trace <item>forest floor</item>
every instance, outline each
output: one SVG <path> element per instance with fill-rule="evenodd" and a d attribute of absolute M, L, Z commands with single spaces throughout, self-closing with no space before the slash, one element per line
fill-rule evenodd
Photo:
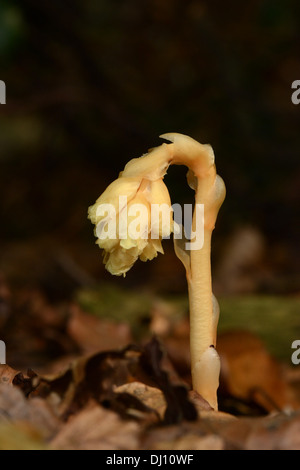
<path fill-rule="evenodd" d="M 242 296 L 220 298 L 221 315 L 217 347 L 222 365 L 219 393 L 219 411 L 214 411 L 202 397 L 191 391 L 190 373 L 188 304 L 185 295 L 165 298 L 145 292 L 134 293 L 130 290 L 103 283 L 98 287 L 79 289 L 73 299 L 53 302 L 38 289 L 13 289 L 2 277 L 0 285 L 0 301 L 1 338 L 7 345 L 7 364 L 0 365 L 0 449 L 27 449 L 186 450 L 213 450 L 300 449 L 300 367 L 291 363 L 291 343 L 299 337 L 299 325 L 297 319 L 300 303 L 299 297 Z"/>

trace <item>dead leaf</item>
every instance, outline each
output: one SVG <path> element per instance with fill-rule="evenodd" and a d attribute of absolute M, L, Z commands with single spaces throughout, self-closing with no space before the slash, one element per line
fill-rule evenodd
<path fill-rule="evenodd" d="M 66 417 L 83 408 L 88 400 L 92 399 L 119 412 L 122 417 L 126 416 L 126 402 L 132 414 L 132 409 L 148 412 L 142 407 L 146 406 L 136 398 L 115 393 L 115 388 L 132 381 L 138 381 L 158 388 L 162 391 L 167 404 L 164 418 L 164 422 L 169 424 L 183 420 L 197 420 L 197 414 L 196 407 L 188 400 L 188 388 L 182 383 L 172 384 L 167 373 L 161 366 L 163 353 L 158 341 L 153 340 L 142 347 L 128 346 L 122 350 L 101 352 L 75 361 L 68 369 L 58 376 L 51 378 L 39 377 L 39 386 L 36 394 L 42 397 L 50 397 L 56 394 L 56 410 L 59 415 Z"/>
<path fill-rule="evenodd" d="M 128 324 L 119 322 L 117 323 L 106 319 L 102 319 L 92 315 L 85 313 L 77 306 L 73 305 L 70 309 L 71 314 L 67 326 L 67 333 L 76 343 L 84 355 L 99 352 L 123 348 L 132 342 L 131 330 Z"/>
<path fill-rule="evenodd" d="M 88 406 L 82 410 L 76 415 L 71 417 L 54 439 L 50 443 L 51 448 L 57 450 L 134 450 L 139 448 L 139 437 L 140 429 L 138 424 L 133 421 L 126 422 L 121 420 L 116 413 L 105 409 L 99 406 L 94 402 L 90 402 Z"/>
<path fill-rule="evenodd" d="M 132 383 L 125 384 L 115 388 L 114 391 L 116 394 L 125 392 L 134 396 L 139 400 L 147 407 L 153 410 L 157 413 L 161 420 L 163 420 L 166 409 L 166 401 L 162 392 L 162 391 L 157 388 L 146 385 L 140 382 L 130 382 Z"/>
<path fill-rule="evenodd" d="M 146 383 L 150 381 L 150 385 L 153 385 L 159 388 L 163 392 L 167 405 L 163 423 L 168 424 L 178 423 L 184 420 L 192 421 L 197 419 L 197 412 L 195 406 L 189 401 L 188 394 L 188 388 L 183 382 L 180 384 L 172 384 L 166 371 L 161 366 L 164 354 L 163 348 L 157 339 L 154 338 L 144 346 L 139 359 L 138 369 L 146 378 Z"/>
<path fill-rule="evenodd" d="M 13 381 L 15 377 L 15 376 L 20 372 L 16 370 L 5 364 L 0 364 L 0 384 L 12 385 Z"/>
<path fill-rule="evenodd" d="M 233 331 L 219 335 L 217 348 L 221 358 L 220 396 L 230 396 L 241 401 L 241 405 L 247 406 L 256 405 L 256 411 L 260 414 L 282 410 L 287 407 L 292 405 L 291 398 L 286 381 L 284 379 L 280 366 L 268 352 L 263 343 L 257 336 L 247 331 Z"/>
<path fill-rule="evenodd" d="M 213 409 L 205 399 L 195 391 L 193 390 L 192 389 L 189 393 L 189 398 L 190 400 L 194 405 L 198 411 L 198 414 L 200 414 L 203 410 L 212 411 Z"/>
<path fill-rule="evenodd" d="M 24 394 L 26 397 L 28 396 L 35 390 L 39 383 L 38 375 L 33 371 L 30 368 L 27 372 L 27 377 L 24 377 L 23 373 L 21 372 L 20 372 L 14 377 L 13 381 L 13 385 L 21 389 Z"/>

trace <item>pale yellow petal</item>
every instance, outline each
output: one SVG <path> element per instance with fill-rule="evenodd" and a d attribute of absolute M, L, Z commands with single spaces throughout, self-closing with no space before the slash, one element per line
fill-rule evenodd
<path fill-rule="evenodd" d="M 97 200 L 94 205 L 90 206 L 88 210 L 88 218 L 95 224 L 99 222 L 103 216 L 102 217 L 97 215 L 97 210 L 101 204 L 112 204 L 116 209 L 116 213 L 120 212 L 119 211 L 119 196 L 126 196 L 128 204 L 137 192 L 140 186 L 141 182 L 141 178 L 124 178 L 122 177 L 112 182 L 101 195 Z"/>
<path fill-rule="evenodd" d="M 161 240 L 149 240 L 147 245 L 139 257 L 140 257 L 141 261 L 146 261 L 151 260 L 156 257 L 159 253 L 164 253 L 161 243 Z"/>
<path fill-rule="evenodd" d="M 144 250 L 143 251 L 139 256 L 140 260 L 145 262 L 149 260 L 151 260 L 157 256 L 157 252 L 153 245 L 154 244 L 148 243 Z"/>
<path fill-rule="evenodd" d="M 119 240 L 117 239 L 105 238 L 107 239 L 101 239 L 97 238 L 96 243 L 99 247 L 100 248 L 105 250 L 106 251 L 111 251 L 115 249 L 118 245 L 119 244 Z"/>
<path fill-rule="evenodd" d="M 137 195 L 130 202 L 127 207 L 127 233 L 128 238 L 139 240 L 138 239 L 144 240 L 148 238 L 148 234 L 150 230 L 151 222 L 151 211 L 150 204 L 144 196 L 143 192 L 138 191 Z"/>
<path fill-rule="evenodd" d="M 130 269 L 138 258 L 137 256 L 133 255 L 131 250 L 125 250 L 120 247 L 110 253 L 106 253 L 104 260 L 106 269 L 113 275 L 123 275 L 127 273 Z"/>
<path fill-rule="evenodd" d="M 151 183 L 151 192 L 150 194 L 152 207 L 151 214 L 151 237 L 156 239 L 165 237 L 169 237 L 173 229 L 173 211 L 171 206 L 171 202 L 169 192 L 166 186 L 162 180 L 158 180 Z"/>
<path fill-rule="evenodd" d="M 151 182 L 150 194 L 150 198 L 149 202 L 151 203 L 158 204 L 165 203 L 169 205 L 171 205 L 171 201 L 169 192 L 167 187 L 163 181 L 164 180 L 160 179 L 155 181 Z"/>

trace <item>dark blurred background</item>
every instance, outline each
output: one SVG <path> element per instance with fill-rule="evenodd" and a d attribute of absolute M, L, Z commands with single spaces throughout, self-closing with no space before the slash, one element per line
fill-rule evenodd
<path fill-rule="evenodd" d="M 94 244 L 93 227 L 87 219 L 87 209 L 131 158 L 139 156 L 160 142 L 159 135 L 166 132 L 181 132 L 214 147 L 218 172 L 226 182 L 227 196 L 219 215 L 213 240 L 213 264 L 215 289 L 219 294 L 254 292 L 291 294 L 299 292 L 299 264 L 300 108 L 291 103 L 291 83 L 300 78 L 299 40 L 300 22 L 300 3 L 296 0 L 254 0 L 244 3 L 209 0 L 86 0 L 42 1 L 34 0 L 0 0 L 0 79 L 5 81 L 7 89 L 7 104 L 0 107 L 0 204 L 1 222 L 0 272 L 17 286 L 40 284 L 53 299 L 66 296 L 78 285 L 101 280 L 113 280 L 104 270 L 100 251 Z M 183 269 L 173 253 L 171 241 L 165 241 L 166 254 L 149 263 L 137 263 L 125 279 L 115 278 L 116 285 L 135 286 L 152 286 L 155 291 L 178 292 L 186 289 Z M 187 202 L 191 197 L 182 168 L 171 168 L 166 180 L 174 202 Z"/>

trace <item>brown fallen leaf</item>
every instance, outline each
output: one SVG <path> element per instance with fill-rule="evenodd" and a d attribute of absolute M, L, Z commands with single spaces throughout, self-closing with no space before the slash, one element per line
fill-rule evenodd
<path fill-rule="evenodd" d="M 60 431 L 50 443 L 50 447 L 55 450 L 135 450 L 139 448 L 139 443 L 140 427 L 135 421 L 122 421 L 117 414 L 98 405 L 91 400 L 88 405 L 77 414 L 69 418 L 67 422 Z"/>
<path fill-rule="evenodd" d="M 164 423 L 169 424 L 178 423 L 184 420 L 191 421 L 195 421 L 198 417 L 196 408 L 195 407 L 188 397 L 188 388 L 184 382 L 172 384 L 169 375 L 161 366 L 165 353 L 165 352 L 160 342 L 155 338 L 154 338 L 145 345 L 141 351 L 137 369 L 141 376 L 145 377 L 145 382 L 157 387 L 162 390 L 167 404 L 166 411 L 164 417 Z"/>
<path fill-rule="evenodd" d="M 16 370 L 5 364 L 0 364 L 0 384 L 12 385 L 15 377 L 15 376 L 20 372 Z"/>
<path fill-rule="evenodd" d="M 259 414 L 267 413 L 273 411 L 279 411 L 294 404 L 290 395 L 287 383 L 284 379 L 280 365 L 269 353 L 260 339 L 252 333 L 247 331 L 233 331 L 220 334 L 217 346 L 221 359 L 220 395 L 224 398 L 232 397 L 241 401 L 241 405 L 247 406 L 253 404 Z"/>
<path fill-rule="evenodd" d="M 23 391 L 24 395 L 27 396 L 35 389 L 34 383 L 34 379 L 38 376 L 36 373 L 29 369 L 25 377 L 22 372 L 16 370 L 5 364 L 0 366 L 0 384 L 8 385 L 12 386 L 13 385 L 19 388 Z"/>
<path fill-rule="evenodd" d="M 130 382 L 132 383 L 125 384 L 115 388 L 114 391 L 116 393 L 122 393 L 126 392 L 134 396 L 141 401 L 144 405 L 150 409 L 155 411 L 162 421 L 166 410 L 166 401 L 164 397 L 163 392 L 157 388 L 146 385 L 140 382 Z"/>
<path fill-rule="evenodd" d="M 205 399 L 195 391 L 193 390 L 192 389 L 189 393 L 189 398 L 196 408 L 198 412 L 198 414 L 201 414 L 202 411 L 212 411 L 213 409 Z"/>
<path fill-rule="evenodd" d="M 120 413 L 123 417 L 127 416 L 126 405 L 132 416 L 133 408 L 137 412 L 147 412 L 143 403 L 135 395 L 116 393 L 115 388 L 130 382 L 137 381 L 161 390 L 166 401 L 166 410 L 164 416 L 164 423 L 169 424 L 186 420 L 196 420 L 198 415 L 195 407 L 188 397 L 188 389 L 184 383 L 172 383 L 167 373 L 162 367 L 163 352 L 158 341 L 154 339 L 142 347 L 128 346 L 122 350 L 106 351 L 77 359 L 70 367 L 58 376 L 54 377 L 39 377 L 39 386 L 34 394 L 49 399 L 53 402 L 53 396 L 56 403 L 56 411 L 58 415 L 65 418 L 83 408 L 89 399 L 93 400 Z"/>
<path fill-rule="evenodd" d="M 123 348 L 132 342 L 131 330 L 128 324 L 119 322 L 117 323 L 106 319 L 102 319 L 84 312 L 77 305 L 73 305 L 70 309 L 70 317 L 67 326 L 67 332 L 70 338 L 72 338 L 80 349 L 83 354 L 92 354 L 98 352 L 118 349 Z"/>

